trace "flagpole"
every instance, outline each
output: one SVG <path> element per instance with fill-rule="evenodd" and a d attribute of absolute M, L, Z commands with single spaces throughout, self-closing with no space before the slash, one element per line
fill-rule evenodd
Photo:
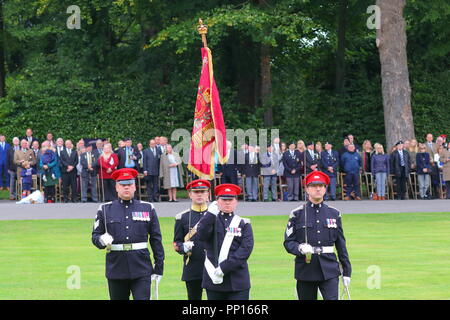
<path fill-rule="evenodd" d="M 203 22 L 201 18 L 199 18 L 198 26 L 197 29 L 199 33 L 201 36 L 204 47 L 207 48 L 207 41 L 206 36 L 208 29 L 208 27 L 207 26 L 203 24 Z"/>

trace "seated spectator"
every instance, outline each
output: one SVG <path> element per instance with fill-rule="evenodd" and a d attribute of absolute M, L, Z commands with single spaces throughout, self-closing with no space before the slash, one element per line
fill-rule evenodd
<path fill-rule="evenodd" d="M 384 153 L 384 149 L 382 145 L 378 143 L 375 143 L 375 152 L 372 156 L 371 161 L 371 172 L 376 183 L 376 193 L 373 194 L 372 199 L 375 200 L 386 200 L 385 189 L 386 191 L 386 184 L 387 178 L 390 173 L 390 165 L 389 156 Z"/>

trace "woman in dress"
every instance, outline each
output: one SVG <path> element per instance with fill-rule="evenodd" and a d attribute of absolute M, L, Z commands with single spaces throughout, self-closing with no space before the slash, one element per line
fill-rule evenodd
<path fill-rule="evenodd" d="M 169 202 L 178 202 L 176 197 L 177 192 L 177 188 L 181 188 L 184 187 L 183 182 L 183 169 L 181 164 L 182 162 L 179 154 L 173 151 L 172 147 L 169 143 L 166 147 L 166 153 L 161 155 L 160 168 L 160 177 L 163 178 L 163 188 L 168 190 Z"/>

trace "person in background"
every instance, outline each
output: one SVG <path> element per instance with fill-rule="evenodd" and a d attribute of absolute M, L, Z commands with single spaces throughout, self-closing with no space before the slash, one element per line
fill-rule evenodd
<path fill-rule="evenodd" d="M 241 167 L 241 173 L 245 176 L 245 180 L 246 192 L 248 199 L 248 201 L 252 201 L 254 202 L 258 200 L 258 190 L 260 170 L 260 166 L 258 154 L 255 146 L 249 146 L 248 149 L 249 153 L 245 154 L 245 163 Z"/>
<path fill-rule="evenodd" d="M 322 151 L 321 156 L 321 167 L 323 168 L 323 172 L 328 176 L 330 180 L 325 197 L 325 200 L 329 200 L 336 201 L 336 189 L 338 173 L 339 157 L 339 153 L 331 148 L 334 146 L 329 142 L 325 142 L 325 151 Z"/>
<path fill-rule="evenodd" d="M 39 167 L 42 183 L 44 187 L 44 203 L 53 203 L 57 200 L 55 198 L 56 192 L 56 186 L 59 182 L 61 176 L 59 163 L 59 159 L 56 154 L 51 148 L 49 141 L 44 141 L 41 146 L 41 153 L 40 157 Z"/>
<path fill-rule="evenodd" d="M 46 136 L 46 140 L 44 141 L 47 141 L 49 143 L 49 147 L 54 148 L 56 147 L 56 142 L 54 140 L 53 134 L 49 131 Z"/>
<path fill-rule="evenodd" d="M 321 154 L 323 150 L 322 145 L 323 144 L 319 141 L 317 141 L 315 145 L 315 152 L 317 156 L 319 161 L 321 160 Z M 319 165 L 319 168 L 321 168 L 321 165 Z"/>
<path fill-rule="evenodd" d="M 156 140 L 152 139 L 149 142 L 149 148 L 144 150 L 143 161 L 143 172 L 145 177 L 146 183 L 147 192 L 149 201 L 154 202 L 159 202 L 159 190 L 160 182 L 159 178 L 160 172 L 160 162 L 161 154 L 159 149 L 156 144 Z"/>
<path fill-rule="evenodd" d="M 82 188 L 81 189 L 81 199 L 83 203 L 87 202 L 87 192 L 90 187 L 92 200 L 94 202 L 98 202 L 97 187 L 98 160 L 92 150 L 94 145 L 88 144 L 85 152 L 81 154 L 80 159 L 80 163 L 82 168 L 81 175 Z"/>
<path fill-rule="evenodd" d="M 21 177 L 21 172 L 23 168 L 23 162 L 28 161 L 32 167 L 36 162 L 35 158 L 34 153 L 29 147 L 27 140 L 23 139 L 21 142 L 21 148 L 14 153 L 14 162 L 17 166 L 17 178 Z"/>
<path fill-rule="evenodd" d="M 64 144 L 64 140 L 62 138 L 58 138 L 56 141 L 56 150 L 55 150 L 58 157 L 59 158 L 61 158 L 61 152 L 65 149 Z"/>
<path fill-rule="evenodd" d="M 370 141 L 371 140 L 366 140 L 363 142 L 361 154 L 362 164 L 362 169 L 363 173 L 370 173 L 371 171 L 371 159 L 373 151 L 372 145 Z"/>
<path fill-rule="evenodd" d="M 171 145 L 167 144 L 165 147 L 166 153 L 161 155 L 160 166 L 160 177 L 163 178 L 163 187 L 168 190 L 169 202 L 178 202 L 177 197 L 177 188 L 181 188 L 184 186 L 183 181 L 183 169 L 181 164 L 182 162 L 180 157 L 178 153 L 174 152 Z"/>
<path fill-rule="evenodd" d="M 20 150 L 20 146 L 19 145 L 20 141 L 18 137 L 14 137 L 12 141 L 13 145 L 9 148 L 7 155 L 7 166 L 8 172 L 10 179 L 9 183 L 10 189 L 10 195 L 9 200 L 15 200 L 16 198 L 16 192 L 17 170 L 17 164 L 14 163 L 14 158 L 15 152 L 19 151 Z"/>
<path fill-rule="evenodd" d="M 298 140 L 296 145 L 296 149 L 301 153 L 302 153 L 306 150 L 306 146 L 304 141 L 302 140 Z"/>
<path fill-rule="evenodd" d="M 355 151 L 359 153 L 362 149 L 361 148 L 356 142 L 354 136 L 352 134 L 348 134 L 347 137 L 349 141 L 349 144 L 353 144 L 355 147 Z"/>
<path fill-rule="evenodd" d="M 428 194 L 428 190 L 430 185 L 430 176 L 431 168 L 430 155 L 427 151 L 425 144 L 419 144 L 418 151 L 416 154 L 416 172 L 418 181 L 419 189 L 419 195 L 422 200 L 426 199 L 430 199 Z"/>
<path fill-rule="evenodd" d="M 73 144 L 71 140 L 66 140 L 65 145 L 65 149 L 61 152 L 60 161 L 62 176 L 63 201 L 66 203 L 69 202 L 69 187 L 71 192 L 71 201 L 74 203 L 78 202 L 77 179 L 77 166 L 79 162 L 77 151 L 76 149 L 73 149 Z"/>
<path fill-rule="evenodd" d="M 136 166 L 136 168 L 139 173 L 139 174 L 143 174 L 144 170 L 143 158 L 144 152 L 143 144 L 141 143 L 137 143 L 136 148 L 137 148 L 136 152 L 140 155 L 139 156 L 137 160 L 135 160 Z"/>
<path fill-rule="evenodd" d="M 315 150 L 315 145 L 313 141 L 307 143 L 307 148 L 303 156 L 305 158 L 301 159 L 306 161 L 305 166 L 305 174 L 308 174 L 314 171 L 320 171 L 321 167 L 321 165 L 319 157 L 316 151 Z"/>
<path fill-rule="evenodd" d="M 109 143 L 105 143 L 103 147 L 103 151 L 101 155 L 98 160 L 100 171 L 99 177 L 101 185 L 100 188 L 102 190 L 103 196 L 104 201 L 108 202 L 116 199 L 115 182 L 112 178 L 112 174 L 117 168 L 119 162 L 117 154 L 112 152 L 112 145 Z"/>
<path fill-rule="evenodd" d="M 385 195 L 386 188 L 386 184 L 387 178 L 390 172 L 390 166 L 389 155 L 385 154 L 383 146 L 379 143 L 375 143 L 375 151 L 372 156 L 371 161 L 371 170 L 372 174 L 375 179 L 376 187 L 376 193 L 373 193 L 372 200 L 386 200 L 386 193 Z"/>
<path fill-rule="evenodd" d="M 303 167 L 303 156 L 300 151 L 295 149 L 295 144 L 293 141 L 289 146 L 289 150 L 285 151 L 283 155 L 284 175 L 286 179 L 288 187 L 288 201 L 299 201 L 300 183 L 302 167 Z"/>
<path fill-rule="evenodd" d="M 6 139 L 4 135 L 0 134 L 0 188 L 3 190 L 9 190 L 10 183 L 10 179 L 7 166 L 9 164 L 7 163 L 8 157 L 8 153 L 10 149 L 10 145 L 6 142 Z"/>
<path fill-rule="evenodd" d="M 442 148 L 439 154 L 440 158 L 440 162 L 443 163 L 442 169 L 443 173 L 443 179 L 445 183 L 445 185 L 446 199 L 450 199 L 450 151 L 442 146 Z"/>
<path fill-rule="evenodd" d="M 347 153 L 348 147 L 348 146 L 350 143 L 348 138 L 344 138 L 343 142 L 343 146 L 340 148 L 338 152 L 339 152 L 340 158 L 346 151 Z"/>
<path fill-rule="evenodd" d="M 361 200 L 360 190 L 359 183 L 359 176 L 361 168 L 362 161 L 360 156 L 353 144 L 348 144 L 348 151 L 343 154 L 340 159 L 341 163 L 340 168 L 345 172 L 344 183 L 346 186 L 346 195 L 344 200 L 349 200 L 352 198 L 356 200 Z"/>
<path fill-rule="evenodd" d="M 269 188 L 270 186 L 272 197 L 272 201 L 277 201 L 277 170 L 279 166 L 278 159 L 278 155 L 273 152 L 273 146 L 268 144 L 267 148 L 267 152 L 260 155 L 260 160 L 261 174 L 263 177 L 263 201 L 269 201 L 268 192 L 269 194 Z"/>
<path fill-rule="evenodd" d="M 397 199 L 400 200 L 405 200 L 407 191 L 406 186 L 406 181 L 409 176 L 410 172 L 410 157 L 408 152 L 404 148 L 403 141 L 401 140 L 396 143 L 397 150 L 393 152 L 390 158 L 390 164 L 391 172 L 395 175 Z"/>
<path fill-rule="evenodd" d="M 21 172 L 22 186 L 22 199 L 30 195 L 30 193 L 32 186 L 32 175 L 36 173 L 35 169 L 31 167 L 31 166 L 30 162 L 26 161 L 24 161 L 22 167 L 23 165 L 23 168 Z"/>
<path fill-rule="evenodd" d="M 28 146 L 31 147 L 32 143 L 37 140 L 33 135 L 33 130 L 31 128 L 27 128 L 26 131 L 26 136 L 22 138 L 22 140 L 26 140 L 28 142 Z"/>
<path fill-rule="evenodd" d="M 418 143 L 416 139 L 412 139 L 411 138 L 409 147 L 407 149 L 408 153 L 409 152 L 411 160 L 411 171 L 416 171 L 416 165 L 417 167 L 416 160 L 416 155 L 418 152 L 419 146 L 418 148 Z"/>
<path fill-rule="evenodd" d="M 40 159 L 39 159 L 41 152 L 40 154 L 40 150 L 39 141 L 36 140 L 32 142 L 31 150 L 34 152 L 34 156 L 36 160 L 36 161 L 35 165 L 32 166 L 35 171 L 37 172 L 37 168 L 39 164 Z"/>

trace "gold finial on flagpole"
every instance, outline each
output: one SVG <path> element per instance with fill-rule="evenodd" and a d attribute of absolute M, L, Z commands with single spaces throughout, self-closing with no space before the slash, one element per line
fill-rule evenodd
<path fill-rule="evenodd" d="M 202 40 L 204 47 L 207 47 L 207 43 L 206 36 L 208 29 L 207 25 L 204 25 L 202 20 L 203 19 L 199 18 L 198 26 L 197 29 L 202 38 Z"/>

